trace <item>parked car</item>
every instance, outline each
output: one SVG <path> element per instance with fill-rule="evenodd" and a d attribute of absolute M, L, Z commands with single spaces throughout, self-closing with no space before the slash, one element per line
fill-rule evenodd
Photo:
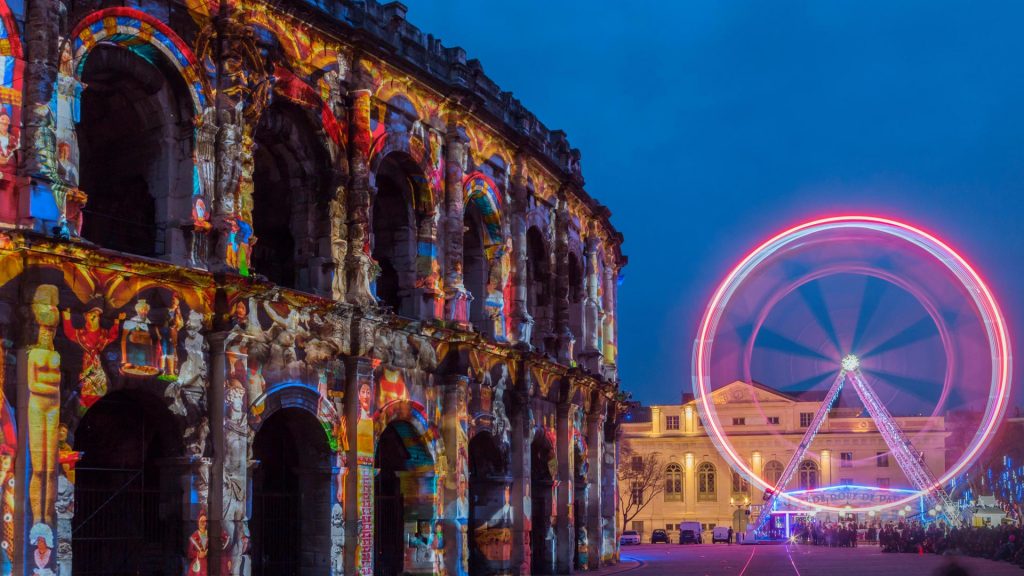
<path fill-rule="evenodd" d="M 689 543 L 702 544 L 702 539 L 701 524 L 698 522 L 691 521 L 687 522 L 681 522 L 679 525 L 679 544 L 685 544 Z"/>
<path fill-rule="evenodd" d="M 639 545 L 641 542 L 640 536 L 637 531 L 629 530 L 623 532 L 620 537 L 620 545 Z"/>
<path fill-rule="evenodd" d="M 727 526 L 716 526 L 712 531 L 712 544 L 720 542 L 725 543 L 731 543 L 729 534 L 730 528 Z"/>
<path fill-rule="evenodd" d="M 652 544 L 660 543 L 664 543 L 669 544 L 670 540 L 668 535 L 666 531 L 662 529 L 656 529 L 652 531 L 651 540 Z"/>

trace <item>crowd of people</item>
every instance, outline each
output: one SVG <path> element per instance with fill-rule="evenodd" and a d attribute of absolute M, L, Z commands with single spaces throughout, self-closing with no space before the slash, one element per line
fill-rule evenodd
<path fill-rule="evenodd" d="M 975 556 L 1000 561 L 1006 561 L 1024 567 L 1024 529 L 1015 525 L 951 528 L 944 522 L 921 523 L 916 521 L 902 522 L 888 522 L 880 525 L 849 522 L 829 522 L 811 521 L 796 524 L 793 533 L 798 542 L 819 546 L 840 547 L 856 547 L 859 541 L 877 543 L 883 552 L 926 553 Z"/>

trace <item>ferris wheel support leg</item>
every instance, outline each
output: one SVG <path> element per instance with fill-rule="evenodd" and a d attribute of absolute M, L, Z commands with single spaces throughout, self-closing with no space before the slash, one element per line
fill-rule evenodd
<path fill-rule="evenodd" d="M 848 373 L 851 384 L 866 408 L 898 465 L 907 477 L 908 481 L 918 490 L 926 494 L 928 500 L 942 505 L 943 511 L 949 521 L 955 525 L 960 523 L 959 513 L 945 489 L 936 479 L 926 465 L 923 454 L 914 448 L 909 438 L 902 430 L 894 418 L 866 381 L 859 369 Z"/>
<path fill-rule="evenodd" d="M 762 507 L 755 532 L 762 533 L 776 501 L 789 483 L 803 459 L 809 447 L 841 391 L 845 378 L 846 371 L 840 371 L 828 391 L 824 400 L 808 426 L 794 454 L 788 463 L 772 492 Z"/>

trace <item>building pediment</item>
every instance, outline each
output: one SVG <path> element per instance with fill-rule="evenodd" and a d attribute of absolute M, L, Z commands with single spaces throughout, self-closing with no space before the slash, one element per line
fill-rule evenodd
<path fill-rule="evenodd" d="M 736 404 L 747 404 L 777 402 L 794 403 L 793 399 L 787 395 L 777 392 L 755 382 L 751 383 L 735 381 L 717 390 L 712 393 L 712 400 L 715 405 Z"/>

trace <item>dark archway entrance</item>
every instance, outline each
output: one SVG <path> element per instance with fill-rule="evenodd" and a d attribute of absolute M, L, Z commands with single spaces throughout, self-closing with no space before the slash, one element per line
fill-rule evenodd
<path fill-rule="evenodd" d="M 469 307 L 469 321 L 477 331 L 487 334 L 486 328 L 486 317 L 487 281 L 488 273 L 485 247 L 483 218 L 479 208 L 472 203 L 465 207 L 463 249 L 463 265 L 464 285 L 473 297 Z"/>
<path fill-rule="evenodd" d="M 250 521 L 252 576 L 283 576 L 315 574 L 327 575 L 330 565 L 322 560 L 331 547 L 330 537 L 331 483 L 331 450 L 324 430 L 317 418 L 303 408 L 289 407 L 273 412 L 263 423 L 255 436 L 252 456 L 259 462 L 253 474 L 252 516 Z"/>
<path fill-rule="evenodd" d="M 159 400 L 145 393 L 133 391 L 111 392 L 90 408 L 76 428 L 73 448 L 84 455 L 76 467 L 75 490 L 75 513 L 72 523 L 73 573 L 77 575 L 159 575 L 180 573 L 185 549 L 182 521 L 182 489 L 178 472 L 169 460 L 182 454 L 181 435 L 174 418 Z"/>
<path fill-rule="evenodd" d="M 527 233 L 527 308 L 534 320 L 534 328 L 531 337 L 531 344 L 536 350 L 543 352 L 556 349 L 555 343 L 545 341 L 545 337 L 551 334 L 553 321 L 550 303 L 551 293 L 549 265 L 550 257 L 542 234 L 537 227 L 531 227 Z"/>
<path fill-rule="evenodd" d="M 413 205 L 414 192 L 410 177 L 417 168 L 412 159 L 402 154 L 390 154 L 381 164 L 376 173 L 376 193 L 373 204 L 372 217 L 373 240 L 372 254 L 382 270 L 376 281 L 376 294 L 379 300 L 398 314 L 407 317 L 416 317 L 417 310 L 414 286 L 415 282 L 416 232 Z"/>
<path fill-rule="evenodd" d="M 415 427 L 403 420 L 390 423 L 381 435 L 377 446 L 375 464 L 379 471 L 375 483 L 375 510 L 374 527 L 375 575 L 380 576 L 395 576 L 408 572 L 433 572 L 433 501 L 436 488 L 433 459 Z"/>
<path fill-rule="evenodd" d="M 510 498 L 511 479 L 508 475 L 506 456 L 490 432 L 478 432 L 469 443 L 469 555 L 470 573 L 482 575 L 506 573 L 511 563 L 511 533 L 513 514 Z"/>
<path fill-rule="evenodd" d="M 78 184 L 89 197 L 83 212 L 81 236 L 103 247 L 144 256 L 162 256 L 173 252 L 184 253 L 183 232 L 174 224 L 189 216 L 191 210 L 193 118 L 191 100 L 181 76 L 160 58 L 149 61 L 125 48 L 99 45 L 88 56 L 81 76 L 86 88 L 81 97 L 81 119 L 77 129 L 80 177 L 75 166 L 75 146 L 70 142 L 58 142 L 58 170 L 68 184 Z"/>
<path fill-rule="evenodd" d="M 329 235 L 329 227 L 325 177 L 328 172 L 327 152 L 319 141 L 317 132 L 304 109 L 279 101 L 263 112 L 255 136 L 252 212 L 252 231 L 245 231 L 243 236 L 254 233 L 259 239 L 252 248 L 250 265 L 255 272 L 280 285 L 310 291 L 315 289 L 316 271 L 310 269 L 311 259 L 318 255 L 317 239 Z M 246 254 L 239 254 L 240 264 Z"/>
<path fill-rule="evenodd" d="M 554 476 L 554 450 L 539 429 L 531 447 L 531 496 L 532 500 L 531 523 L 531 560 L 532 574 L 554 574 L 554 534 L 551 522 L 552 508 L 552 491 Z"/>

